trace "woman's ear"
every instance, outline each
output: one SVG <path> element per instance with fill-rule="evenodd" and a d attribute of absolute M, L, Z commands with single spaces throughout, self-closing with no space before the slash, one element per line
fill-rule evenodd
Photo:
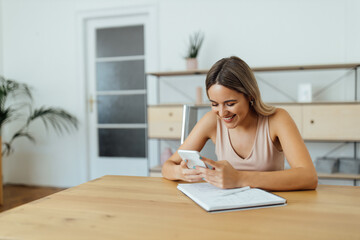
<path fill-rule="evenodd" d="M 251 106 L 253 106 L 255 101 L 251 96 L 246 97 L 248 98 L 249 104 Z"/>

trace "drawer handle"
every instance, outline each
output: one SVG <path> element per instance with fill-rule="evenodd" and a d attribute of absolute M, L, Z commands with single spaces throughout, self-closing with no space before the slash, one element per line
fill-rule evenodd
<path fill-rule="evenodd" d="M 310 123 L 313 124 L 314 124 L 314 120 L 310 120 Z"/>
<path fill-rule="evenodd" d="M 171 127 L 170 126 L 169 131 L 173 131 L 173 128 Z"/>
<path fill-rule="evenodd" d="M 169 116 L 172 117 L 173 115 L 173 113 L 171 112 L 169 112 Z"/>

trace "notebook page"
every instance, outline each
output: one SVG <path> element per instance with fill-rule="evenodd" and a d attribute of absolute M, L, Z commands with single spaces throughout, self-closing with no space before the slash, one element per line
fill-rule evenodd
<path fill-rule="evenodd" d="M 278 196 L 272 194 L 260 189 L 255 188 L 239 192 L 239 189 L 221 189 L 214 186 L 208 183 L 196 183 L 194 184 L 179 184 L 178 188 L 197 203 L 208 211 L 223 209 L 237 208 L 259 206 L 285 203 L 286 200 Z"/>

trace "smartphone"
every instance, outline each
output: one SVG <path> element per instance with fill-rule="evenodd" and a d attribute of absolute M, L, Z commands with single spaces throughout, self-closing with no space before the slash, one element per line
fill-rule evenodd
<path fill-rule="evenodd" d="M 187 160 L 187 167 L 191 169 L 195 167 L 195 166 L 199 166 L 207 168 L 204 162 L 200 160 L 200 154 L 198 151 L 190 150 L 178 150 L 178 153 L 183 160 Z"/>

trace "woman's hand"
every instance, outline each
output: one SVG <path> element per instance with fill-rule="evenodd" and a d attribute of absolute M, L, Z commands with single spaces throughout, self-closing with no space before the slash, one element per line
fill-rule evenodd
<path fill-rule="evenodd" d="M 212 170 L 207 168 L 201 167 L 195 167 L 201 172 L 201 176 L 203 179 L 211 184 L 220 188 L 230 188 L 243 187 L 238 183 L 240 179 L 240 172 L 233 168 L 231 164 L 227 161 L 226 160 L 218 161 L 214 161 L 210 159 L 203 157 L 200 159 L 205 162 L 204 163 L 209 165 L 213 167 L 213 169 Z"/>
<path fill-rule="evenodd" d="M 181 161 L 180 166 L 179 164 L 180 170 L 180 179 L 189 182 L 197 182 L 202 180 L 201 172 L 197 169 L 189 169 L 187 166 L 186 161 Z"/>

